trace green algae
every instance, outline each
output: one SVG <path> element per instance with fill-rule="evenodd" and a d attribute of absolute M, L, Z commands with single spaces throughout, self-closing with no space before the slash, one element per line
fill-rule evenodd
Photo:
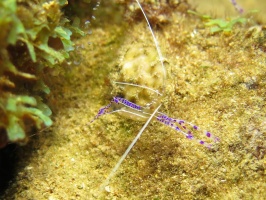
<path fill-rule="evenodd" d="M 211 16 L 205 15 L 200 14 L 190 10 L 188 10 L 189 15 L 190 14 L 193 14 L 200 17 L 202 19 L 206 21 L 208 21 L 204 24 L 206 27 L 210 27 L 210 32 L 212 33 L 223 32 L 228 33 L 232 32 L 233 27 L 237 24 L 245 24 L 247 21 L 248 20 L 244 17 L 238 17 L 234 19 L 225 20 L 223 19 L 213 19 Z"/>
<path fill-rule="evenodd" d="M 169 23 L 156 32 L 164 55 L 169 63 L 167 70 L 169 74 L 161 111 L 166 113 L 170 116 L 190 121 L 218 136 L 221 140 L 211 151 L 186 139 L 180 134 L 155 122 L 151 123 L 124 162 L 110 185 L 109 191 L 99 191 L 99 187 L 144 123 L 124 118 L 118 115 L 107 115 L 92 124 L 87 124 L 95 115 L 100 107 L 107 104 L 112 96 L 109 74 L 118 69 L 119 53 L 130 47 L 128 39 L 137 37 L 147 31 L 145 21 L 133 31 L 126 31 L 128 25 L 118 24 L 100 24 L 93 29 L 93 34 L 77 41 L 78 44 L 86 44 L 89 40 L 92 44 L 79 51 L 83 58 L 81 65 L 73 69 L 71 79 L 66 82 L 62 82 L 55 88 L 58 92 L 55 96 L 58 111 L 53 127 L 39 136 L 30 147 L 24 148 L 20 155 L 26 156 L 27 152 L 31 152 L 31 157 L 21 165 L 17 178 L 6 193 L 4 199 L 172 199 L 265 199 L 265 173 L 266 163 L 265 152 L 266 123 L 265 112 L 266 56 L 264 51 L 262 38 L 263 26 L 254 26 L 236 27 L 231 34 L 219 33 L 213 36 L 208 29 L 194 27 L 202 27 L 202 21 L 195 17 L 174 13 Z"/>
<path fill-rule="evenodd" d="M 74 50 L 74 44 L 71 37 L 75 34 L 85 35 L 84 33 L 76 27 L 70 25 L 68 20 L 62 16 L 61 7 L 67 4 L 67 0 L 61 0 L 60 2 L 56 0 L 52 1 L 38 0 L 40 1 L 8 0 L 3 0 L 0 4 L 0 23 L 2 31 L 0 35 L 0 111 L 1 118 L 0 125 L 0 148 L 10 143 L 26 144 L 29 139 L 30 134 L 52 125 L 51 115 L 52 111 L 46 103 L 46 98 L 50 93 L 50 89 L 47 83 L 49 78 L 52 86 L 51 69 L 53 67 L 53 74 L 57 71 L 62 71 L 62 63 L 66 61 L 69 57 L 70 52 Z"/>

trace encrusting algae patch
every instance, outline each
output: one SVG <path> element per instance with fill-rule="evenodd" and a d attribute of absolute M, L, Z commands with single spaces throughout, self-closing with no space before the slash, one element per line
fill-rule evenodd
<path fill-rule="evenodd" d="M 144 122 L 132 120 L 117 114 L 106 115 L 89 124 L 99 109 L 108 103 L 115 96 L 112 84 L 119 70 L 120 59 L 126 50 L 139 45 L 129 41 L 146 33 L 146 37 L 150 36 L 144 19 L 129 22 L 124 20 L 123 12 L 119 12 L 117 19 L 121 18 L 120 22 L 112 23 L 108 20 L 120 7 L 116 5 L 110 8 L 110 2 L 105 9 L 103 2 L 101 13 L 107 11 L 106 23 L 98 23 L 93 29 L 93 33 L 76 41 L 82 59 L 80 64 L 71 68 L 68 79 L 58 80 L 58 84 L 54 86 L 50 102 L 57 112 L 52 127 L 32 137 L 30 145 L 17 149 L 22 160 L 18 165 L 16 177 L 11 183 L 2 199 L 101 199 L 266 199 L 266 177 L 266 108 L 265 104 L 266 92 L 266 55 L 265 50 L 266 36 L 265 25 L 257 25 L 255 21 L 235 25 L 231 32 L 211 34 L 209 27 L 205 27 L 201 18 L 191 14 L 171 11 L 168 22 L 156 26 L 155 33 L 159 41 L 166 64 L 167 76 L 164 95 L 161 99 L 163 104 L 160 111 L 178 119 L 184 119 L 198 125 L 204 130 L 208 130 L 220 138 L 220 142 L 209 149 L 187 139 L 180 133 L 160 124 L 154 120 L 147 128 L 126 159 L 104 192 L 98 189 L 132 140 L 141 128 Z M 147 46 L 151 46 L 152 39 L 147 39 Z"/>

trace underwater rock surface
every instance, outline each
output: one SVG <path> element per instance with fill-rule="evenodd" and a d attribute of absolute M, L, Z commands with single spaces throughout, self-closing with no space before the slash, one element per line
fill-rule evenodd
<path fill-rule="evenodd" d="M 223 31 L 213 34 L 200 17 L 190 14 L 173 11 L 167 15 L 171 17 L 169 22 L 158 27 L 154 30 L 168 64 L 166 67 L 167 77 L 164 94 L 161 100 L 163 104 L 161 111 L 179 119 L 185 119 L 198 125 L 203 129 L 209 130 L 220 138 L 220 142 L 211 150 L 192 142 L 177 132 L 154 121 L 149 125 L 112 180 L 106 191 L 100 191 L 99 187 L 144 123 L 115 114 L 103 116 L 92 124 L 88 124 L 101 107 L 108 104 L 110 100 L 115 94 L 111 82 L 114 74 L 119 73 L 120 51 L 128 48 L 127 38 L 134 38 L 145 33 L 150 37 L 144 20 L 130 22 L 123 20 L 123 9 L 119 4 L 110 7 L 111 3 L 106 2 L 99 11 L 105 18 L 96 17 L 101 23 L 94 25 L 93 33 L 76 41 L 76 45 L 80 47 L 78 52 L 82 58 L 80 64 L 72 68 L 67 79 L 58 80 L 58 84 L 53 86 L 54 93 L 50 100 L 57 110 L 53 126 L 32 137 L 30 144 L 16 150 L 22 161 L 17 164 L 17 174 L 1 199 L 147 199 L 265 199 L 266 167 L 266 108 L 265 104 L 266 92 L 266 79 L 265 26 L 256 24 L 256 18 L 244 24 L 236 24 L 229 33 Z M 111 23 L 111 16 L 117 14 L 115 23 Z M 150 38 L 145 45 L 152 46 Z M 131 30 L 130 26 L 138 27 Z"/>

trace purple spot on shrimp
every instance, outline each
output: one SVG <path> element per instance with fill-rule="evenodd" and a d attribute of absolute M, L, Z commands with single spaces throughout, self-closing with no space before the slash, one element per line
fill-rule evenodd
<path fill-rule="evenodd" d="M 184 123 L 186 123 L 182 120 L 181 119 L 178 123 L 181 125 Z"/>
<path fill-rule="evenodd" d="M 113 99 L 115 103 L 118 103 L 119 101 L 118 97 L 114 97 Z"/>
<path fill-rule="evenodd" d="M 211 133 L 209 132 L 207 132 L 206 135 L 207 137 L 211 137 Z"/>
<path fill-rule="evenodd" d="M 105 108 L 103 108 L 99 110 L 98 115 L 101 115 L 105 113 Z"/>
<path fill-rule="evenodd" d="M 193 135 L 189 134 L 186 136 L 188 139 L 193 139 Z"/>
<path fill-rule="evenodd" d="M 192 127 L 196 130 L 198 130 L 198 127 L 195 125 Z"/>
<path fill-rule="evenodd" d="M 201 140 L 200 141 L 199 143 L 203 145 L 204 145 L 205 142 Z"/>

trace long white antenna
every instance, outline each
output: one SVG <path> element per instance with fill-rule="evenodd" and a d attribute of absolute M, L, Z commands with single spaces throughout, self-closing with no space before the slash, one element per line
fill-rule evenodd
<path fill-rule="evenodd" d="M 142 134 L 145 129 L 148 125 L 159 109 L 161 105 L 161 103 L 155 110 L 146 122 L 142 128 L 132 142 L 128 147 L 127 149 L 121 157 L 120 159 L 112 170 L 111 172 L 108 176 L 104 183 L 101 185 L 100 189 L 102 190 L 108 185 L 110 180 L 115 174 L 118 169 L 130 151 Z"/>
<path fill-rule="evenodd" d="M 150 24 L 148 19 L 139 1 L 137 0 L 136 1 L 143 14 L 148 25 L 150 31 L 152 35 L 156 48 L 158 53 L 162 68 L 163 74 L 163 86 L 164 88 L 166 77 L 166 72 L 163 62 L 163 58 L 160 48 L 158 41 L 155 36 Z"/>

